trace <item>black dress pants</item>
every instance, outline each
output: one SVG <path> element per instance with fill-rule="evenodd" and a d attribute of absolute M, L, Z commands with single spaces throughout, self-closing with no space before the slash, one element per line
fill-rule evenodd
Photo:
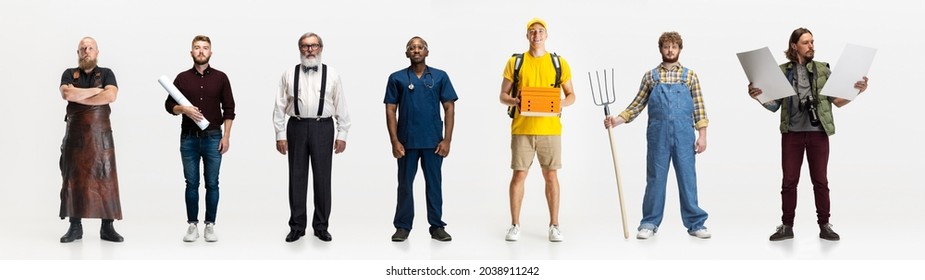
<path fill-rule="evenodd" d="M 314 210 L 312 226 L 315 231 L 327 230 L 331 207 L 331 178 L 334 137 L 334 126 L 332 118 L 306 118 L 298 119 L 293 117 L 289 121 L 287 127 L 289 171 L 289 200 L 291 214 L 289 224 L 291 230 L 305 230 L 307 226 L 307 189 L 310 165 L 313 177 L 313 190 Z"/>

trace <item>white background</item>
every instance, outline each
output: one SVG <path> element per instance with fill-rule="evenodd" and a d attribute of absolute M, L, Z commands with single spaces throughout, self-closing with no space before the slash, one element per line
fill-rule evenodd
<path fill-rule="evenodd" d="M 920 52 L 923 3 L 894 1 L 565 1 L 348 1 L 325 3 L 302 1 L 167 1 L 8 1 L 0 12 L 3 96 L 0 147 L 0 260 L 126 259 L 135 260 L 323 259 L 375 261 L 359 270 L 377 276 L 395 260 L 529 260 L 555 267 L 553 260 L 710 260 L 921 259 L 925 191 L 920 180 L 923 130 L 916 117 L 922 98 L 918 80 L 924 76 Z M 634 97 L 642 74 L 660 63 L 656 40 L 663 31 L 679 31 L 685 41 L 680 62 L 699 74 L 710 124 L 707 151 L 697 157 L 700 205 L 711 214 L 706 223 L 715 236 L 709 241 L 688 237 L 679 219 L 676 184 L 671 174 L 664 222 L 654 241 L 623 240 L 616 188 L 602 110 L 591 102 L 587 72 L 615 68 L 617 96 L 612 111 L 620 112 Z M 834 110 L 837 132 L 832 138 L 829 171 L 833 223 L 843 239 L 839 243 L 818 240 L 809 174 L 804 170 L 793 241 L 771 243 L 766 240 L 780 222 L 779 113 L 769 113 L 746 95 L 747 80 L 734 54 L 767 46 L 781 63 L 789 34 L 797 27 L 808 27 L 815 35 L 817 60 L 835 63 L 847 42 L 877 48 L 868 90 L 848 106 Z M 333 181 L 332 243 L 323 243 L 310 236 L 291 245 L 282 241 L 288 230 L 287 159 L 275 151 L 271 112 L 281 73 L 298 62 L 297 38 L 310 30 L 325 39 L 323 61 L 340 71 L 353 121 L 345 154 L 335 155 Z M 421 175 L 415 188 L 417 222 L 408 242 L 390 243 L 395 202 L 396 172 L 385 125 L 382 101 L 387 75 L 408 65 L 403 46 L 411 36 L 423 36 L 430 45 L 429 65 L 448 71 L 458 94 L 455 135 L 451 154 L 444 163 L 444 219 L 455 240 L 445 244 L 428 239 Z M 521 241 L 512 243 L 502 240 L 508 224 L 509 120 L 497 100 L 505 61 L 512 53 L 526 51 L 525 22 L 539 16 L 548 22 L 547 48 L 570 62 L 578 103 L 563 110 L 563 159 L 560 221 L 566 241 L 555 245 L 546 241 L 547 210 L 538 165 L 528 177 L 523 212 Z M 96 234 L 97 221 L 85 221 L 84 240 L 71 244 L 57 243 L 68 224 L 58 219 L 60 176 L 58 165 L 65 104 L 57 90 L 63 69 L 76 66 L 76 45 L 83 35 L 98 39 L 100 65 L 114 69 L 120 90 L 112 115 L 124 218 L 115 225 L 127 240 L 122 244 L 101 243 Z M 229 74 L 237 105 L 230 152 L 223 159 L 217 231 L 222 241 L 213 244 L 180 242 L 185 229 L 184 186 L 178 149 L 179 117 L 169 115 L 162 106 L 167 93 L 155 82 L 160 75 L 172 76 L 191 67 L 190 40 L 199 33 L 213 38 L 212 66 Z M 645 113 L 633 123 L 615 129 L 631 236 L 638 224 L 645 183 Z"/>

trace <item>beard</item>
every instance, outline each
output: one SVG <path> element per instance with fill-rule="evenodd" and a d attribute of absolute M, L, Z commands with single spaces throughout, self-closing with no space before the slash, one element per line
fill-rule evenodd
<path fill-rule="evenodd" d="M 210 60 L 210 56 L 205 56 L 204 58 L 200 57 L 193 56 L 194 63 L 197 65 L 203 65 L 208 64 Z"/>
<path fill-rule="evenodd" d="M 670 58 L 670 59 L 663 55 L 662 57 L 663 61 L 663 62 L 668 63 L 676 63 L 678 61 L 679 57 L 680 56 L 675 56 L 674 58 Z"/>
<path fill-rule="evenodd" d="M 97 67 L 97 61 L 96 59 L 82 58 L 78 60 L 78 63 L 79 69 L 84 70 L 91 70 Z"/>
<path fill-rule="evenodd" d="M 306 67 L 315 67 L 320 65 L 321 55 L 319 54 L 312 58 L 308 58 L 304 56 L 300 56 L 301 62 L 302 65 Z"/>
<path fill-rule="evenodd" d="M 808 62 L 813 60 L 814 58 L 814 51 L 808 51 L 803 57 L 804 62 Z"/>

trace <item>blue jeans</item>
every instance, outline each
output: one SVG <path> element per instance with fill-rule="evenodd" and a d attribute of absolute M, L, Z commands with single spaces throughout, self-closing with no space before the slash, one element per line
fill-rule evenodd
<path fill-rule="evenodd" d="M 203 172 L 206 190 L 205 203 L 206 207 L 205 222 L 214 224 L 219 198 L 219 184 L 218 179 L 222 156 L 218 149 L 222 134 L 220 130 L 209 130 L 192 133 L 182 133 L 180 139 L 180 149 L 186 186 L 185 195 L 188 223 L 198 223 L 200 172 L 200 159 L 202 160 Z"/>

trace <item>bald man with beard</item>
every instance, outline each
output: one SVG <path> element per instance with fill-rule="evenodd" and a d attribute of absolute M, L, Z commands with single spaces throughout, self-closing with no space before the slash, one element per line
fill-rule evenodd
<path fill-rule="evenodd" d="M 60 219 L 69 218 L 70 226 L 67 232 L 59 240 L 63 243 L 69 243 L 82 238 L 82 218 L 101 218 L 100 239 L 119 243 L 125 239 L 114 230 L 113 221 L 122 217 L 110 116 L 111 110 L 109 104 L 115 101 L 118 93 L 117 82 L 111 69 L 97 66 L 98 49 L 96 40 L 90 37 L 85 37 L 80 40 L 77 50 L 79 64 L 77 68 L 66 69 L 61 77 L 60 91 L 63 99 L 68 101 L 65 120 L 67 125 L 61 148 L 60 166 L 62 179 Z"/>

